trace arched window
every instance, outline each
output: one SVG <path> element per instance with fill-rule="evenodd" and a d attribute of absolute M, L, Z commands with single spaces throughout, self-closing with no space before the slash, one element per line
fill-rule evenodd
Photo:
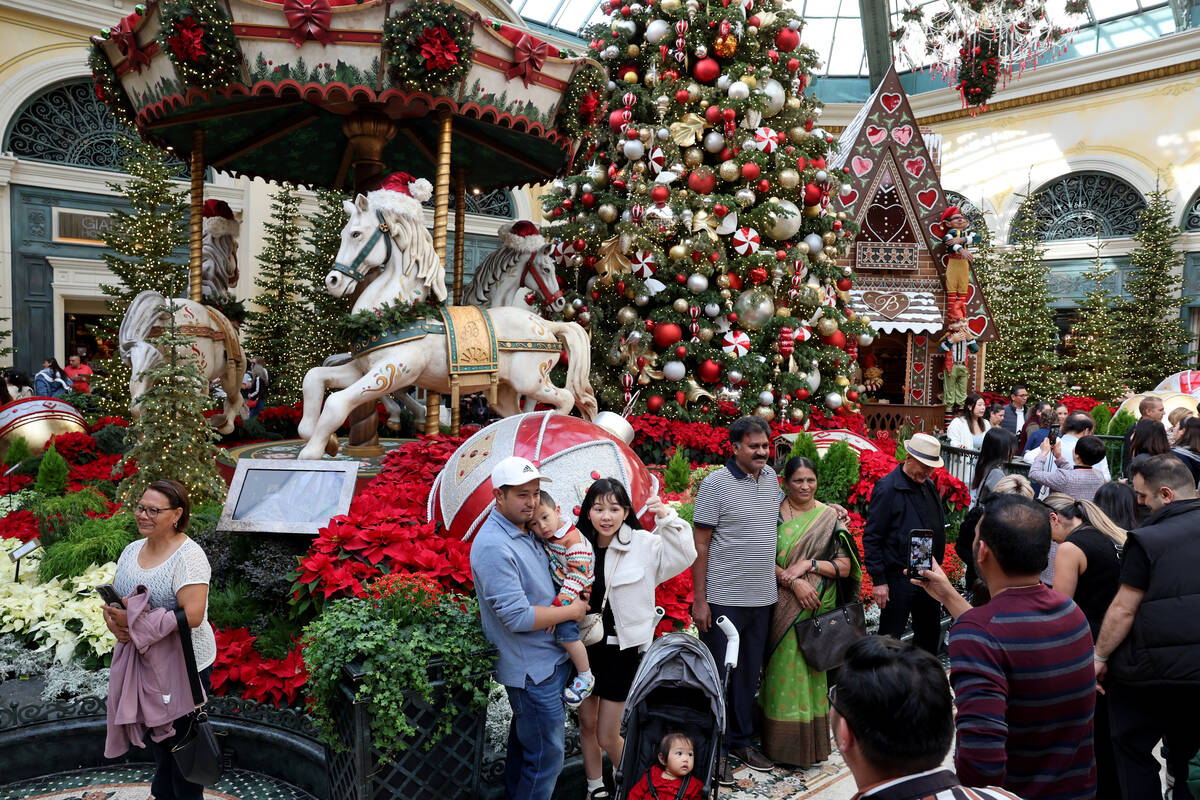
<path fill-rule="evenodd" d="M 511 193 L 505 189 L 499 189 L 488 192 L 478 194 L 468 191 L 465 198 L 466 213 L 476 215 L 512 219 L 515 214 L 515 207 L 513 203 Z M 422 204 L 430 208 L 434 208 L 434 201 L 432 197 Z M 451 199 L 451 211 L 453 211 L 453 199 Z"/>
<path fill-rule="evenodd" d="M 1058 178 L 1042 186 L 1022 203 L 1018 216 L 1032 215 L 1035 220 L 1038 238 L 1042 241 L 1105 238 L 1132 236 L 1137 231 L 1137 215 L 1146 205 L 1145 200 L 1136 189 L 1123 180 L 1108 173 L 1090 171 L 1073 173 Z"/>
<path fill-rule="evenodd" d="M 135 133 L 117 121 L 107 107 L 96 97 L 90 79 L 80 79 L 48 89 L 29 100 L 13 120 L 6 135 L 4 149 L 21 158 L 58 164 L 114 171 L 120 171 L 134 141 Z"/>
<path fill-rule="evenodd" d="M 957 206 L 969 220 L 974 230 L 982 234 L 988 228 L 983 210 L 962 194 L 954 191 L 944 191 L 948 205 Z"/>
<path fill-rule="evenodd" d="M 1181 227 L 1183 231 L 1200 231 L 1200 189 L 1198 189 L 1189 202 L 1183 215 Z"/>

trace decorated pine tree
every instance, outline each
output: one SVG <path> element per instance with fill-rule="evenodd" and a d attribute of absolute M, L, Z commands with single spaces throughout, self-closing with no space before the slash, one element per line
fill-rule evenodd
<path fill-rule="evenodd" d="M 976 273 L 987 273 L 981 279 L 986 288 L 989 304 L 998 334 L 997 340 L 988 344 L 986 351 L 986 384 L 992 390 L 1006 394 L 1013 385 L 1019 383 L 1027 385 L 1031 396 L 1041 398 L 1056 398 L 1062 395 L 1064 385 L 1057 350 L 1057 334 L 1048 283 L 1049 268 L 1044 259 L 1045 248 L 1037 236 L 1036 219 L 1030 213 L 1019 213 L 1014 221 L 1014 248 L 995 259 L 993 264 L 975 264 Z"/>
<path fill-rule="evenodd" d="M 207 383 L 191 358 L 187 357 L 187 348 L 196 340 L 178 330 L 172 307 L 166 316 L 163 334 L 150 340 L 165 355 L 146 371 L 152 383 L 139 400 L 140 414 L 130 427 L 132 446 L 121 462 L 136 462 L 137 472 L 121 481 L 117 499 L 127 507 L 132 507 L 149 483 L 162 479 L 175 479 L 187 487 L 192 504 L 223 499 L 226 487 L 216 467 L 219 450 L 215 444 L 216 432 L 209 425 L 203 413 L 208 410 Z"/>
<path fill-rule="evenodd" d="M 332 268 L 340 245 L 340 233 L 348 218 L 342 205 L 347 196 L 335 190 L 320 189 L 317 193 L 318 209 L 303 237 L 307 247 L 302 256 L 298 290 L 305 307 L 304 315 L 297 323 L 298 361 L 305 370 L 318 366 L 329 356 L 347 350 L 347 343 L 339 340 L 337 322 L 351 308 L 347 298 L 336 298 L 327 291 L 324 284 L 325 277 Z"/>
<path fill-rule="evenodd" d="M 751 413 L 799 422 L 812 412 L 856 407 L 857 393 L 847 385 L 860 336 L 869 336 L 868 326 L 847 312 L 845 301 L 854 276 L 836 262 L 851 240 L 853 226 L 828 206 L 839 190 L 841 173 L 826 166 L 833 138 L 819 126 L 820 104 L 807 91 L 818 56 L 799 42 L 801 20 L 789 6 L 775 0 L 721 4 L 668 0 L 660 3 L 606 5 L 612 18 L 588 29 L 593 53 L 609 68 L 609 83 L 597 72 L 577 75 L 565 99 L 565 120 L 595 137 L 579 153 L 575 174 L 555 183 L 542 202 L 559 240 L 564 273 L 581 275 L 581 295 L 571 310 L 592 330 L 593 380 L 602 408 L 619 410 L 640 390 L 635 408 L 674 418 L 711 421 Z"/>
<path fill-rule="evenodd" d="M 299 219 L 299 197 L 294 186 L 285 184 L 273 200 L 271 220 L 265 224 L 266 240 L 258 259 L 261 267 L 254 283 L 260 291 L 253 299 L 256 309 L 248 313 L 244 327 L 244 347 L 249 356 L 263 358 L 270 377 L 270 395 L 272 404 L 293 404 L 301 399 L 303 378 L 308 366 L 297 333 L 297 324 L 305 312 L 299 289 L 304 266 Z"/>
<path fill-rule="evenodd" d="M 165 152 L 140 139 L 123 165 L 127 178 L 108 185 L 123 198 L 128 208 L 115 207 L 110 217 L 111 225 L 103 237 L 109 252 L 104 255 L 107 267 L 118 279 L 118 283 L 100 286 L 107 297 L 106 305 L 111 316 L 95 328 L 96 337 L 115 341 L 120 321 L 133 297 L 145 290 L 154 290 L 168 297 L 184 296 L 189 285 L 186 261 L 188 202 L 186 189 L 173 181 L 175 167 Z M 91 383 L 93 392 L 109 413 L 128 413 L 130 370 L 117 356 L 103 361 Z"/>
<path fill-rule="evenodd" d="M 1124 374 L 1127 367 L 1128 354 L 1123 337 L 1113 335 L 1118 327 L 1118 317 L 1115 307 L 1117 298 L 1109 289 L 1115 271 L 1104 263 L 1102 256 L 1103 243 L 1099 240 L 1092 246 L 1095 252 L 1091 267 L 1083 276 L 1091 285 L 1085 296 L 1079 319 L 1073 329 L 1074 354 L 1069 364 L 1070 380 L 1079 387 L 1084 395 L 1090 396 L 1110 405 L 1123 393 Z"/>
<path fill-rule="evenodd" d="M 1135 237 L 1140 246 L 1130 256 L 1131 271 L 1124 285 L 1130 299 L 1120 307 L 1120 334 L 1131 357 L 1126 362 L 1125 381 L 1137 392 L 1154 389 L 1161 380 L 1184 368 L 1189 356 L 1186 350 L 1190 337 L 1181 319 L 1182 299 L 1180 294 L 1182 254 L 1174 247 L 1181 230 L 1172 223 L 1174 209 L 1160 186 L 1147 197 L 1147 205 L 1139 214 L 1139 225 Z"/>

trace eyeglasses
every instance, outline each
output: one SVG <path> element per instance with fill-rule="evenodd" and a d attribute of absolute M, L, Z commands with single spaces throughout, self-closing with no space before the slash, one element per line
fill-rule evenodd
<path fill-rule="evenodd" d="M 153 519 L 157 517 L 162 511 L 171 510 L 178 507 L 160 508 L 138 504 L 134 510 L 134 514 L 144 514 Z"/>
<path fill-rule="evenodd" d="M 835 697 L 836 697 L 837 684 L 836 684 L 829 687 L 827 694 L 827 699 L 830 706 L 833 710 L 837 711 L 839 715 L 846 719 L 846 715 L 837 706 Z"/>

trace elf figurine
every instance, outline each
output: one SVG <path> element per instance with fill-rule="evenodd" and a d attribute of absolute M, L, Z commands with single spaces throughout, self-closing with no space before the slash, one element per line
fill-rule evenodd
<path fill-rule="evenodd" d="M 969 372 L 966 363 L 968 354 L 977 354 L 980 348 L 975 336 L 970 330 L 966 318 L 961 318 L 949 323 L 939 345 L 939 349 L 944 355 L 943 390 L 943 400 L 948 408 L 960 405 L 966 400 Z"/>
<path fill-rule="evenodd" d="M 943 213 L 941 217 L 943 235 L 942 239 L 947 249 L 946 267 L 947 317 L 951 321 L 966 318 L 966 301 L 969 294 L 970 267 L 973 257 L 968 248 L 980 242 L 981 236 L 970 229 L 970 222 L 958 207 L 950 206 Z"/>

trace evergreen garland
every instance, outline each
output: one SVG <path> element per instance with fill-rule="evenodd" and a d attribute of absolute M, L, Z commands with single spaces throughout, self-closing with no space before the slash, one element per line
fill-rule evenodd
<path fill-rule="evenodd" d="M 571 79 L 559 110 L 559 127 L 572 138 L 577 138 L 588 132 L 597 124 L 604 122 L 606 109 L 605 98 L 607 81 L 602 70 L 592 66 L 584 66 Z"/>
<path fill-rule="evenodd" d="M 118 121 L 130 127 L 134 126 L 135 114 L 131 102 L 122 85 L 116 72 L 103 48 L 101 39 L 93 37 L 89 49 L 88 64 L 91 69 L 96 97 L 106 105 Z"/>
<path fill-rule="evenodd" d="M 958 86 L 965 105 L 974 106 L 984 106 L 994 93 L 999 75 L 997 34 L 995 30 L 981 30 L 965 39 L 960 48 L 958 74 L 960 81 Z"/>
<path fill-rule="evenodd" d="M 344 314 L 339 320 L 337 326 L 338 340 L 350 344 L 352 348 L 357 344 L 427 319 L 441 321 L 440 310 L 441 306 L 427 302 L 408 303 L 400 301 L 395 303 L 386 303 L 372 310 L 365 310 Z"/>
<path fill-rule="evenodd" d="M 234 33 L 232 21 L 223 4 L 215 0 L 167 0 L 160 7 L 161 27 L 158 38 L 159 48 L 166 52 L 182 81 L 187 85 L 207 90 L 237 82 L 240 77 L 241 51 Z"/>
<path fill-rule="evenodd" d="M 419 0 L 399 15 L 389 17 L 384 25 L 383 40 L 392 77 L 402 87 L 429 92 L 457 83 L 465 78 L 470 68 L 474 47 L 472 43 L 473 21 L 453 5 L 435 0 Z"/>
<path fill-rule="evenodd" d="M 1101 256 L 1102 245 L 1098 238 L 1092 265 L 1082 276 L 1091 283 L 1081 308 L 1079 321 L 1074 325 L 1072 339 L 1075 353 L 1070 362 L 1071 380 L 1081 388 L 1082 394 L 1095 398 L 1105 404 L 1113 403 L 1124 393 L 1124 376 L 1129 355 L 1124 338 L 1112 334 L 1119 328 L 1115 295 L 1105 286 L 1115 274 L 1114 270 L 1105 265 Z"/>

